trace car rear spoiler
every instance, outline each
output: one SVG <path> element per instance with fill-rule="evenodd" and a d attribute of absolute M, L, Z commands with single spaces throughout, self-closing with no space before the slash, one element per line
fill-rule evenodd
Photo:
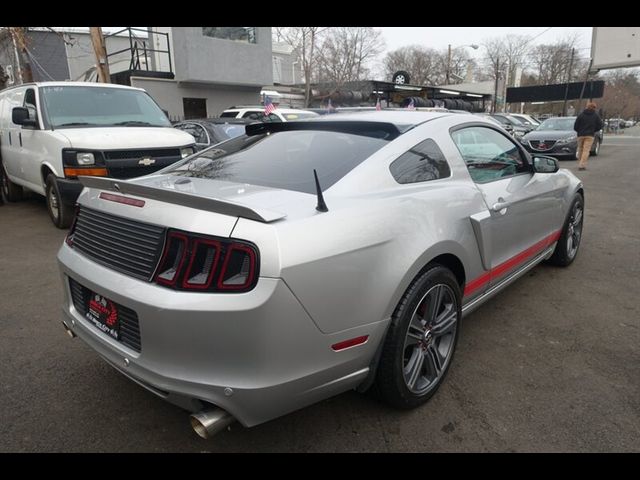
<path fill-rule="evenodd" d="M 79 181 L 86 187 L 107 190 L 122 194 L 127 194 L 184 206 L 231 216 L 235 216 L 257 221 L 268 223 L 284 218 L 286 214 L 265 209 L 250 207 L 239 203 L 218 199 L 193 195 L 185 192 L 152 187 L 115 179 L 101 177 L 79 176 Z"/>

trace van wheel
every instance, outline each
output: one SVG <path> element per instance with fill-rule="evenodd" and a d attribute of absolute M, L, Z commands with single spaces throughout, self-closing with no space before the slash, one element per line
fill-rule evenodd
<path fill-rule="evenodd" d="M 69 227 L 72 221 L 74 213 L 74 209 L 70 206 L 63 203 L 61 197 L 59 189 L 56 180 L 56 176 L 52 174 L 48 174 L 46 181 L 46 202 L 48 211 L 51 219 L 55 226 L 62 229 Z"/>
<path fill-rule="evenodd" d="M 594 142 L 594 145 L 591 151 L 590 152 L 590 156 L 598 156 L 600 147 L 600 142 L 597 138 Z"/>
<path fill-rule="evenodd" d="M 0 164 L 0 193 L 5 200 L 11 202 L 15 202 L 23 198 L 23 190 L 21 186 L 17 185 L 10 180 L 7 175 L 4 165 Z"/>

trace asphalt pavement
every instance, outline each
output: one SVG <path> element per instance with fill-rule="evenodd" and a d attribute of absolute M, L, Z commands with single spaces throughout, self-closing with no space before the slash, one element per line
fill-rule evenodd
<path fill-rule="evenodd" d="M 34 197 L 22 202 L 0 206 L 0 452 L 340 452 L 623 452 L 640 451 L 640 154 L 640 126 L 619 135 L 606 135 L 599 157 L 591 157 L 586 171 L 578 173 L 576 161 L 563 161 L 560 165 L 573 171 L 585 182 L 585 222 L 581 249 L 573 265 L 566 269 L 540 265 L 465 319 L 454 362 L 442 387 L 425 406 L 409 412 L 399 412 L 366 395 L 349 392 L 248 430 L 238 425 L 208 441 L 198 438 L 190 428 L 187 413 L 158 398 L 112 369 L 79 339 L 69 339 L 61 325 L 61 285 L 55 255 L 66 234 L 50 224 L 43 199 Z"/>

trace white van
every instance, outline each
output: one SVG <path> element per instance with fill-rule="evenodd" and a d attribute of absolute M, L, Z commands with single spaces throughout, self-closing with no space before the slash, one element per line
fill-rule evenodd
<path fill-rule="evenodd" d="M 45 196 L 52 221 L 59 228 L 66 228 L 73 219 L 75 202 L 82 189 L 77 177 L 82 175 L 105 176 L 122 179 L 146 175 L 177 161 L 195 151 L 194 138 L 187 133 L 173 128 L 163 111 L 144 90 L 121 85 L 78 82 L 40 82 L 20 85 L 0 91 L 0 186 L 5 200 L 16 201 L 21 198 L 24 188 Z"/>

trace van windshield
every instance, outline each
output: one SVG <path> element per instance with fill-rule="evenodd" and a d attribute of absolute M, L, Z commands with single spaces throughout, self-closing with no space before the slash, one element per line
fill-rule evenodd
<path fill-rule="evenodd" d="M 41 92 L 48 122 L 55 128 L 122 126 L 170 127 L 171 125 L 165 114 L 147 93 L 143 91 L 108 87 L 60 86 L 44 86 Z"/>

